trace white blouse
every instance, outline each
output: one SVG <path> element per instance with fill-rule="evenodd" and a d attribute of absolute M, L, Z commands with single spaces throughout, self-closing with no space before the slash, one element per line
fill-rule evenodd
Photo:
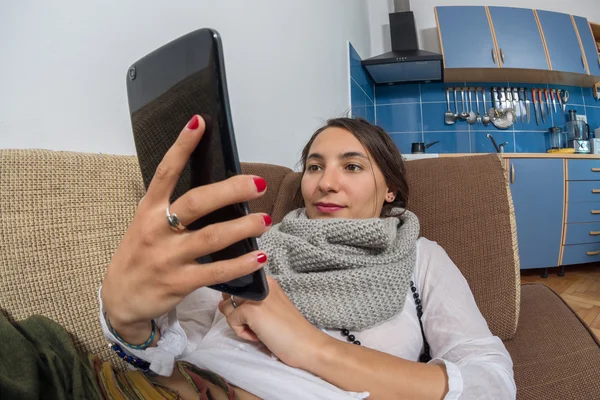
<path fill-rule="evenodd" d="M 238 339 L 216 307 L 222 294 L 209 288 L 201 288 L 189 295 L 173 311 L 156 320 L 162 334 L 157 347 L 141 350 L 127 349 L 130 353 L 151 363 L 149 368 L 158 375 L 170 376 L 175 360 L 183 360 L 218 374 L 231 383 L 261 398 L 268 399 L 366 399 L 370 393 L 347 392 L 305 371 L 287 366 L 270 353 L 264 345 Z M 431 349 L 432 363 L 445 365 L 448 377 L 449 391 L 444 399 L 515 399 L 516 395 L 512 361 L 502 341 L 491 333 L 475 302 L 466 280 L 442 248 L 434 242 L 422 238 L 417 241 L 417 260 L 413 278 L 423 305 L 423 324 L 426 337 Z M 416 362 L 423 349 L 423 342 L 413 297 L 410 291 L 406 295 L 404 310 L 392 318 L 361 332 L 352 332 L 363 346 Z M 100 320 L 105 336 L 112 342 L 118 342 L 107 328 L 100 299 Z M 344 341 L 340 330 L 322 330 L 332 337 Z"/>

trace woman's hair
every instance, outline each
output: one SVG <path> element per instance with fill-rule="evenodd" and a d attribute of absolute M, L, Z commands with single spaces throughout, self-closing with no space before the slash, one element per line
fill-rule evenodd
<path fill-rule="evenodd" d="M 364 146 L 382 172 L 389 190 L 395 192 L 396 196 L 392 203 L 385 202 L 380 217 L 392 216 L 391 210 L 396 207 L 406 209 L 408 202 L 409 187 L 405 175 L 405 168 L 401 154 L 388 134 L 380 127 L 372 124 L 362 118 L 335 118 L 327 121 L 327 123 L 315 132 L 303 149 L 300 162 L 302 167 L 302 173 L 305 173 L 307 159 L 311 147 L 316 138 L 325 130 L 333 127 L 345 129 L 357 138 L 360 143 Z M 295 197 L 295 202 L 300 206 L 304 206 L 300 187 Z"/>

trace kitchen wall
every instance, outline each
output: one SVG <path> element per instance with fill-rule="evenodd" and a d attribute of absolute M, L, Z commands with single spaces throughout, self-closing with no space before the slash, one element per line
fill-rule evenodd
<path fill-rule="evenodd" d="M 496 151 L 486 134 L 491 133 L 497 143 L 507 142 L 505 152 L 546 152 L 548 136 L 546 132 L 553 126 L 565 128 L 568 114 L 559 110 L 556 114 L 552 108 L 550 115 L 546 114 L 546 123 L 541 120 L 536 124 L 534 107 L 532 102 L 530 121 L 521 122 L 521 118 L 508 130 L 497 129 L 491 124 L 487 126 L 477 123 L 471 125 L 462 119 L 449 126 L 444 123 L 444 114 L 447 110 L 445 91 L 447 87 L 456 87 L 455 84 L 439 84 L 415 84 L 375 87 L 376 123 L 390 133 L 402 151 L 409 152 L 411 142 L 422 141 L 427 143 L 439 140 L 439 143 L 430 148 L 430 152 L 441 153 L 468 153 L 491 152 Z M 487 107 L 490 108 L 490 88 L 494 86 L 503 87 L 528 87 L 528 99 L 532 99 L 531 88 L 559 88 L 570 92 L 566 110 L 576 110 L 578 115 L 585 115 L 592 130 L 600 126 L 600 102 L 594 99 L 590 88 L 573 87 L 552 85 L 533 85 L 525 83 L 468 83 L 457 87 L 483 87 L 486 92 Z M 475 92 L 472 92 L 472 109 L 476 112 Z M 456 112 L 452 92 L 451 97 L 451 111 Z M 462 111 L 461 96 L 458 92 L 458 108 Z M 479 99 L 482 115 L 483 111 L 481 91 Z M 467 96 L 465 95 L 467 111 L 469 109 Z"/>
<path fill-rule="evenodd" d="M 553 109 L 544 122 L 540 119 L 539 126 L 536 122 L 533 102 L 530 107 L 531 114 L 529 123 L 520 120 L 507 130 L 500 130 L 491 125 L 486 126 L 478 123 L 471 125 L 461 119 L 451 126 L 444 123 L 444 114 L 447 110 L 445 91 L 447 87 L 483 87 L 486 91 L 487 108 L 490 109 L 490 87 L 528 87 L 528 97 L 531 101 L 531 88 L 557 88 L 570 91 L 566 110 L 576 110 L 578 115 L 585 115 L 592 130 L 600 127 L 600 101 L 594 99 L 591 88 L 574 87 L 555 85 L 535 85 L 524 83 L 453 83 L 403 84 L 388 86 L 373 86 L 367 76 L 363 78 L 356 66 L 360 64 L 358 54 L 354 53 L 354 59 L 351 63 L 351 76 L 359 77 L 352 81 L 356 96 L 352 98 L 352 110 L 361 110 L 366 104 L 367 108 L 370 104 L 358 89 L 365 88 L 364 93 L 369 94 L 372 87 L 375 118 L 375 122 L 388 132 L 402 152 L 406 153 L 410 152 L 412 142 L 441 142 L 431 147 L 429 152 L 438 153 L 463 153 L 494 152 L 495 150 L 487 134 L 491 133 L 497 143 L 507 142 L 505 152 L 546 152 L 548 146 L 546 132 L 553 126 L 565 128 L 568 114 L 559 110 L 556 114 Z M 463 110 L 460 91 L 457 96 L 459 112 Z M 456 112 L 452 91 L 450 108 L 452 112 Z M 476 113 L 475 95 L 472 91 L 472 106 Z M 483 99 L 479 91 L 480 108 L 483 115 Z M 365 79 L 368 84 L 361 87 L 359 79 Z M 467 109 L 469 109 L 467 96 L 465 96 Z M 364 116 L 358 111 L 358 116 Z"/>
<path fill-rule="evenodd" d="M 364 118 L 370 122 L 375 124 L 375 106 L 374 102 L 375 96 L 375 86 L 360 63 L 362 59 L 352 44 L 348 43 L 350 72 L 349 77 L 351 100 L 351 115 L 354 117 L 360 117 Z"/>
<path fill-rule="evenodd" d="M 33 0 L 29 1 L 4 1 L 0 7 L 0 89 L 0 148 L 41 148 L 119 154 L 135 154 L 128 113 L 125 86 L 126 71 L 131 63 L 170 40 L 200 27 L 214 27 L 223 37 L 230 100 L 241 160 L 274 163 L 293 167 L 300 157 L 300 151 L 314 130 L 329 117 L 343 115 L 348 109 L 350 93 L 348 71 L 348 39 L 364 56 L 370 53 L 369 22 L 366 0 L 309 0 L 286 2 L 276 0 L 230 1 L 183 0 L 167 2 L 127 1 L 106 1 Z"/>
<path fill-rule="evenodd" d="M 410 0 L 410 9 L 414 12 L 416 25 L 419 35 L 419 44 L 422 49 L 436 52 L 440 52 L 440 47 L 433 10 L 433 6 L 461 5 L 500 6 L 530 8 L 560 12 L 586 17 L 590 21 L 600 24 L 600 7 L 597 0 L 573 0 L 569 1 L 557 0 L 459 0 Z M 391 50 L 391 43 L 389 35 L 389 13 L 394 11 L 393 0 L 368 0 L 368 6 L 371 38 L 370 43 L 371 53 L 363 55 L 368 58 Z"/>

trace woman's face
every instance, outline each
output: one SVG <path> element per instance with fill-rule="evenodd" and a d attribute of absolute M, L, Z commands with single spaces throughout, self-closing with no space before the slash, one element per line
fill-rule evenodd
<path fill-rule="evenodd" d="M 309 151 L 304 172 L 301 183 L 301 190 L 308 218 L 349 218 L 358 219 L 379 217 L 384 203 L 393 201 L 395 194 L 389 191 L 380 168 L 376 165 L 371 156 L 355 136 L 344 128 L 330 127 L 320 133 L 314 141 Z"/>

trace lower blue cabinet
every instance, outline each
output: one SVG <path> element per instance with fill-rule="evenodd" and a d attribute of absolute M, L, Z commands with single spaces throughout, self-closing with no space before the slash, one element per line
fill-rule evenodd
<path fill-rule="evenodd" d="M 508 159 L 511 192 L 514 204 L 521 269 L 543 268 L 558 266 L 562 237 L 564 205 L 564 168 L 562 159 L 516 159 Z"/>

